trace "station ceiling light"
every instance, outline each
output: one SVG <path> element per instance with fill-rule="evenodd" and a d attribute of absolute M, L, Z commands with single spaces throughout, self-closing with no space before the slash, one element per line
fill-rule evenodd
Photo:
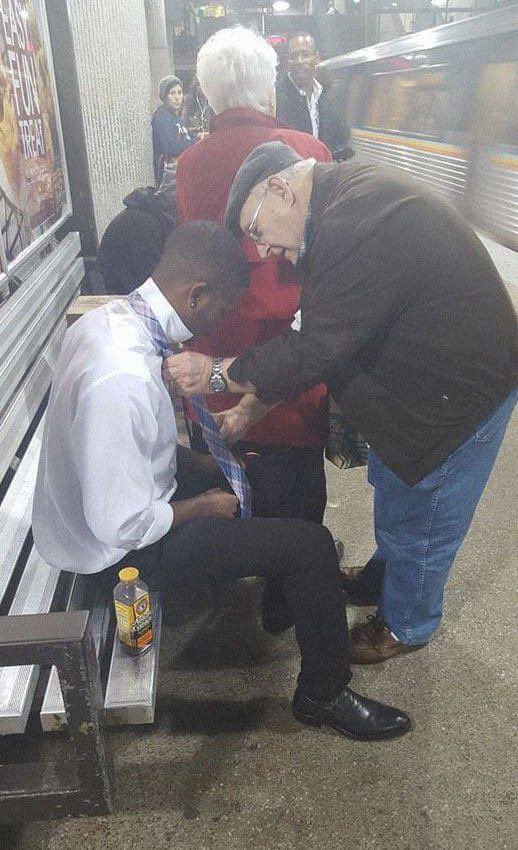
<path fill-rule="evenodd" d="M 290 3 L 286 0 L 275 0 L 272 4 L 272 8 L 274 12 L 281 13 L 287 11 L 290 7 Z"/>

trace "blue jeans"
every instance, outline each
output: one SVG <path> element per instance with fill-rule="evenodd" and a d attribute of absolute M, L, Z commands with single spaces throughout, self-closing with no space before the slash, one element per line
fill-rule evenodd
<path fill-rule="evenodd" d="M 476 428 L 472 436 L 449 456 L 439 467 L 412 488 L 390 471 L 371 450 L 367 477 L 374 490 L 374 519 L 377 550 L 365 569 L 365 579 L 374 588 L 378 582 L 381 586 L 379 613 L 395 636 L 402 642 L 413 645 L 426 643 L 439 624 L 442 616 L 444 588 L 455 556 L 468 530 L 494 464 L 517 398 L 517 391 L 513 391 L 504 403 L 487 419 Z"/>

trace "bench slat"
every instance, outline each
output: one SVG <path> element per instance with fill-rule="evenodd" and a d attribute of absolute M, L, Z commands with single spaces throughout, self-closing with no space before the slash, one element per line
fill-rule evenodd
<path fill-rule="evenodd" d="M 31 517 L 34 488 L 36 479 L 43 428 L 43 419 L 39 425 L 11 482 L 0 508 L 0 552 L 2 556 L 0 563 L 0 604 L 3 600 L 18 558 L 31 525 Z"/>
<path fill-rule="evenodd" d="M 159 594 L 153 593 L 154 639 L 152 647 L 141 656 L 133 657 L 125 653 L 115 633 L 105 698 L 105 720 L 108 725 L 116 725 L 152 723 L 154 718 L 161 632 L 161 622 L 162 612 Z"/>
<path fill-rule="evenodd" d="M 40 352 L 53 328 L 62 320 L 71 299 L 78 290 L 84 274 L 82 260 L 78 259 L 60 281 L 47 302 L 42 304 L 40 310 L 27 325 L 23 333 L 18 336 L 14 342 L 11 349 L 0 363 L 0 405 L 2 409 L 7 406 L 11 397 L 27 373 L 31 366 L 39 356 Z"/>
<path fill-rule="evenodd" d="M 19 734 L 24 733 L 40 670 L 37 665 L 0 668 L 0 734 Z M 59 579 L 59 571 L 48 566 L 33 547 L 8 614 L 32 614 L 49 612 Z"/>
<path fill-rule="evenodd" d="M 43 731 L 47 732 L 56 731 L 67 725 L 67 721 L 61 688 L 56 668 L 52 667 L 40 714 L 40 720 Z M 98 589 L 91 610 L 90 621 L 97 657 L 101 658 L 105 648 L 111 610 L 111 599 L 107 601 L 107 594 L 105 589 Z M 83 593 L 75 591 L 79 579 L 84 578 L 77 575 L 74 585 L 74 591 L 67 606 L 67 610 L 77 610 L 82 606 L 85 586 L 83 582 L 78 583 L 82 587 Z"/>
<path fill-rule="evenodd" d="M 62 343 L 66 328 L 64 319 L 57 327 L 45 346 L 38 359 L 14 398 L 8 412 L 0 424 L 0 480 L 4 477 L 51 383 L 53 372 Z"/>
<path fill-rule="evenodd" d="M 21 336 L 27 335 L 27 326 L 41 313 L 42 307 L 52 301 L 53 291 L 70 269 L 82 251 L 78 233 L 70 233 L 62 240 L 52 253 L 38 263 L 37 267 L 24 282 L 23 286 L 16 290 L 2 307 L 0 315 L 0 362 L 4 364 Z M 53 328 L 51 324 L 41 338 L 33 339 L 35 358 L 41 343 Z M 74 298 L 74 292 L 70 290 L 70 298 Z"/>

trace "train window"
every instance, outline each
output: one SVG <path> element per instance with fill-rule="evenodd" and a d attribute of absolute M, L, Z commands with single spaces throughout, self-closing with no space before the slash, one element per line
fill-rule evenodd
<path fill-rule="evenodd" d="M 365 126 L 379 129 L 410 133 L 414 135 L 433 137 L 440 136 L 449 93 L 449 75 L 446 67 L 424 68 L 377 74 L 372 76 L 365 119 Z"/>
<path fill-rule="evenodd" d="M 518 60 L 488 64 L 484 69 L 478 94 L 474 116 L 474 134 L 494 142 L 512 146 L 518 146 Z"/>

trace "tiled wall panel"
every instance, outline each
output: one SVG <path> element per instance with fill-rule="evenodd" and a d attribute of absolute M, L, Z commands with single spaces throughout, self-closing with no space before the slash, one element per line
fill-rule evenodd
<path fill-rule="evenodd" d="M 110 221 L 121 209 L 123 197 L 136 186 L 151 185 L 153 181 L 150 121 L 150 68 L 144 0 L 69 0 L 68 7 L 76 58 L 97 229 L 99 239 Z"/>

